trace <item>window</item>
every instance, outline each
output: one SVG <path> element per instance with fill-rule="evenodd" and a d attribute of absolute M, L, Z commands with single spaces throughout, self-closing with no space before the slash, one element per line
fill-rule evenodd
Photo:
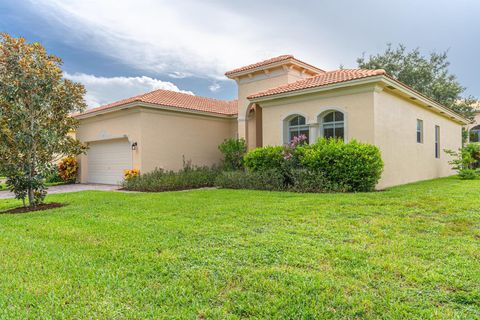
<path fill-rule="evenodd" d="M 469 138 L 470 142 L 480 142 L 480 125 L 478 125 L 474 127 L 470 130 Z"/>
<path fill-rule="evenodd" d="M 306 121 L 305 117 L 298 115 L 296 115 L 288 121 L 288 142 L 292 141 L 294 137 L 298 137 L 304 134 L 307 138 L 307 143 L 309 140 L 309 127 L 306 123 Z"/>
<path fill-rule="evenodd" d="M 440 128 L 439 126 L 435 126 L 435 156 L 436 158 L 440 158 Z"/>
<path fill-rule="evenodd" d="M 417 119 L 417 123 L 416 134 L 417 143 L 423 143 L 423 120 Z"/>
<path fill-rule="evenodd" d="M 344 113 L 337 111 L 332 111 L 323 116 L 321 123 L 322 123 L 322 134 L 324 138 L 335 138 L 344 140 Z"/>

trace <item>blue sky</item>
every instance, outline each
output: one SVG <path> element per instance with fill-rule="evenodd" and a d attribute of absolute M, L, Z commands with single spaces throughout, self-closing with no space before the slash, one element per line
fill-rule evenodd
<path fill-rule="evenodd" d="M 409 0 L 390 2 L 384 0 L 342 1 L 261 1 L 179 0 L 175 1 L 151 0 L 71 0 L 0 0 L 0 31 L 27 38 L 30 42 L 39 41 L 52 53 L 63 58 L 66 77 L 84 83 L 88 92 L 86 99 L 91 107 L 159 88 L 181 91 L 222 99 L 236 99 L 236 84 L 222 76 L 226 70 L 282 54 L 290 54 L 326 70 L 336 69 L 340 66 L 356 67 L 355 59 L 363 53 L 374 54 L 383 50 L 388 42 L 395 44 L 402 43 L 410 48 L 419 47 L 425 52 L 449 50 L 450 69 L 467 89 L 467 93 L 480 98 L 480 1 L 471 0 L 443 1 L 418 1 Z"/>

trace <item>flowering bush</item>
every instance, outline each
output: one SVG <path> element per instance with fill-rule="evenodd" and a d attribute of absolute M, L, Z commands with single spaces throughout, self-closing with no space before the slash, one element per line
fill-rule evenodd
<path fill-rule="evenodd" d="M 128 169 L 124 170 L 124 178 L 125 180 L 129 180 L 140 175 L 140 173 L 139 169 Z"/>
<path fill-rule="evenodd" d="M 77 177 L 78 165 L 76 159 L 73 157 L 69 156 L 61 160 L 58 165 L 58 173 L 60 177 L 64 182 L 71 183 L 75 182 Z"/>

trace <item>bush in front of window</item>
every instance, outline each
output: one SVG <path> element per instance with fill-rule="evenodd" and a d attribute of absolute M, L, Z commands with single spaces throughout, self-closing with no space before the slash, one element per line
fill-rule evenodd
<path fill-rule="evenodd" d="M 319 139 L 317 143 L 308 146 L 302 147 L 301 163 L 307 170 L 324 176 L 326 180 L 341 187 L 345 191 L 358 192 L 373 191 L 380 178 L 384 165 L 379 148 L 371 144 L 361 143 L 354 140 L 348 143 L 338 139 Z"/>
<path fill-rule="evenodd" d="M 355 141 L 346 143 L 341 139 L 320 139 L 317 143 L 310 145 L 299 142 L 283 146 L 258 148 L 249 152 L 245 157 L 245 166 L 248 172 L 262 172 L 272 170 L 282 174 L 284 189 L 297 192 L 347 192 L 370 191 L 374 189 L 380 178 L 383 170 L 383 161 L 379 150 L 376 146 Z"/>
<path fill-rule="evenodd" d="M 283 154 L 284 150 L 284 146 L 266 146 L 268 147 L 257 148 L 247 153 L 244 158 L 244 162 L 245 166 L 249 171 L 253 172 L 260 171 L 275 170 L 282 171 L 286 161 Z"/>

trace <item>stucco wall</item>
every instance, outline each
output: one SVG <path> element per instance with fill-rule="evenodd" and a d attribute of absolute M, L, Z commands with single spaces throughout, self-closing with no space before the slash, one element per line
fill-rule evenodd
<path fill-rule="evenodd" d="M 318 115 L 328 110 L 336 109 L 345 113 L 345 137 L 347 141 L 352 139 L 377 145 L 380 149 L 385 163 L 385 169 L 377 188 L 381 189 L 387 187 L 422 180 L 437 178 L 454 174 L 448 162 L 451 158 L 442 150 L 447 149 L 457 150 L 461 145 L 461 125 L 405 99 L 384 91 L 379 87 L 367 87 L 348 90 L 344 89 L 318 94 L 305 95 L 300 97 L 279 99 L 275 101 L 260 103 L 263 109 L 263 145 L 280 145 L 284 143 L 284 119 L 293 114 L 300 114 L 305 116 L 310 127 L 310 134 L 315 137 L 321 136 L 318 121 Z M 420 144 L 416 142 L 416 119 L 424 120 L 424 142 Z M 435 125 L 440 126 L 440 159 L 435 159 Z"/>
<path fill-rule="evenodd" d="M 145 172 L 151 171 L 157 167 L 172 170 L 178 170 L 183 168 L 183 159 L 190 161 L 194 165 L 210 165 L 219 163 L 222 156 L 218 149 L 218 145 L 224 141 L 224 139 L 231 137 L 236 137 L 236 119 L 226 119 L 213 117 L 192 115 L 165 111 L 144 110 L 141 114 L 142 136 L 139 147 L 142 151 L 142 171 Z"/>
<path fill-rule="evenodd" d="M 81 120 L 80 125 L 76 133 L 78 139 L 83 142 L 89 142 L 114 139 L 126 136 L 131 143 L 138 142 L 137 150 L 132 151 L 132 159 L 133 167 L 145 172 L 150 171 L 157 167 L 172 170 L 178 170 L 182 168 L 184 155 L 186 161 L 190 161 L 195 165 L 211 165 L 217 163 L 222 159 L 217 147 L 225 138 L 236 137 L 237 131 L 236 119 L 187 114 L 178 112 L 155 110 L 137 107 L 132 109 L 118 111 Z M 88 163 L 85 155 L 79 157 L 81 170 L 80 181 L 85 182 L 87 177 Z"/>
<path fill-rule="evenodd" d="M 126 136 L 130 142 L 136 141 L 140 141 L 141 133 L 141 125 L 140 108 L 133 108 L 133 109 L 118 111 L 81 120 L 80 125 L 76 132 L 77 139 L 85 143 L 97 141 L 106 141 Z M 87 178 L 88 168 L 87 156 L 82 154 L 79 158 L 80 166 L 80 182 L 86 182 Z M 140 150 L 132 151 L 132 164 L 134 168 L 141 168 L 142 166 L 140 154 Z"/>
<path fill-rule="evenodd" d="M 242 138 L 246 138 L 249 148 L 254 147 L 255 143 L 251 142 L 247 135 L 255 136 L 255 121 L 251 121 L 248 125 L 247 113 L 247 109 L 250 103 L 247 97 L 252 94 L 265 90 L 297 81 L 303 79 L 308 76 L 308 75 L 294 68 L 284 68 L 281 66 L 276 68 L 272 68 L 266 73 L 262 71 L 258 71 L 250 76 L 242 76 L 237 80 L 238 90 L 238 135 Z"/>
<path fill-rule="evenodd" d="M 355 91 L 349 90 L 339 90 L 321 94 L 315 94 L 293 98 L 288 98 L 280 99 L 266 103 L 260 103 L 263 114 L 263 145 L 280 145 L 284 144 L 284 119 L 293 114 L 299 114 L 306 117 L 306 121 L 310 126 L 310 135 L 320 137 L 320 131 L 318 127 L 318 116 L 323 113 L 329 110 L 338 110 L 343 112 L 345 116 L 345 125 L 346 129 L 345 136 L 347 141 L 354 138 L 360 141 L 374 143 L 373 118 L 373 93 L 374 87 L 365 87 Z"/>
<path fill-rule="evenodd" d="M 385 165 L 384 172 L 378 186 L 380 188 L 422 180 L 437 178 L 454 174 L 448 162 L 451 158 L 442 150 L 447 149 L 456 150 L 461 147 L 461 125 L 454 122 L 427 109 L 421 107 L 410 101 L 385 91 L 375 93 L 375 144 L 380 147 Z M 435 158 L 435 125 L 440 126 L 440 159 Z M 417 119 L 423 120 L 423 143 L 417 143 L 416 132 Z"/>

